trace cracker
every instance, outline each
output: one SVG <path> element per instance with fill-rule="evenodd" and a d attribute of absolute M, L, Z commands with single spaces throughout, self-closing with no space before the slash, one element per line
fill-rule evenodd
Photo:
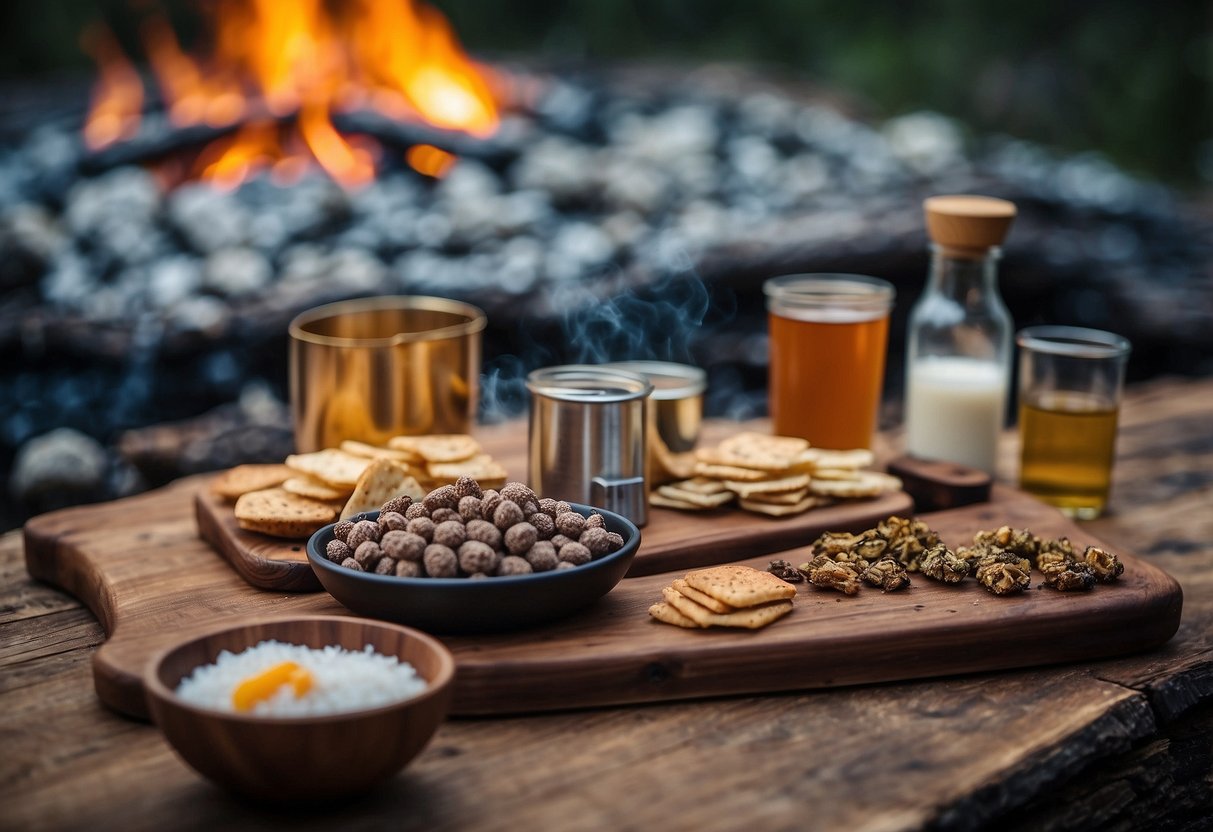
<path fill-rule="evenodd" d="M 704 494 L 692 491 L 688 491 L 669 485 L 658 487 L 657 493 L 664 497 L 688 503 L 703 508 L 716 508 L 734 500 L 733 492 L 726 491 L 715 494 Z"/>
<path fill-rule="evenodd" d="M 707 477 L 695 477 L 671 483 L 671 485 L 682 490 L 709 495 L 723 493 L 729 490 L 720 480 L 705 478 Z"/>
<path fill-rule="evenodd" d="M 279 488 L 273 488 L 244 494 L 237 500 L 234 510 L 239 528 L 279 537 L 292 538 L 306 538 L 321 527 L 337 519 L 337 510 L 332 505 L 296 495 Z"/>
<path fill-rule="evenodd" d="M 340 443 L 340 450 L 353 455 L 373 459 L 383 458 L 403 463 L 413 463 L 420 462 L 421 458 L 416 454 L 410 451 L 372 445 L 354 440 L 345 440 Z"/>
<path fill-rule="evenodd" d="M 340 515 L 340 519 L 344 520 L 356 514 L 377 509 L 389 500 L 399 496 L 406 495 L 416 500 L 422 499 L 426 494 L 414 478 L 400 465 L 390 460 L 380 459 L 373 461 L 360 478 L 353 492 Z"/>
<path fill-rule="evenodd" d="M 672 582 L 671 586 L 674 590 L 711 611 L 722 614 L 734 611 L 734 608 L 688 585 L 683 577 Z"/>
<path fill-rule="evenodd" d="M 479 454 L 463 461 L 441 463 L 437 462 L 428 464 L 427 469 L 429 477 L 437 481 L 452 482 L 463 476 L 471 477 L 478 481 L 504 479 L 507 475 L 506 470 L 490 456 L 486 454 Z"/>
<path fill-rule="evenodd" d="M 770 476 L 770 472 L 762 470 L 740 467 L 733 465 L 721 465 L 698 460 L 695 466 L 695 474 L 703 478 L 711 478 L 721 480 L 729 480 L 750 482 L 764 480 Z"/>
<path fill-rule="evenodd" d="M 725 453 L 754 454 L 789 460 L 809 448 L 809 442 L 802 438 L 764 434 L 753 432 L 742 432 L 729 437 L 718 444 L 718 449 Z"/>
<path fill-rule="evenodd" d="M 812 508 L 829 504 L 830 500 L 811 494 L 792 504 L 783 504 L 767 501 L 748 499 L 739 500 L 740 507 L 751 512 L 773 517 L 782 517 L 800 514 Z"/>
<path fill-rule="evenodd" d="M 480 453 L 481 448 L 477 441 L 470 436 L 463 434 L 446 434 L 444 435 L 409 436 L 395 437 L 389 440 L 389 447 L 399 450 L 414 452 L 428 463 L 456 462 L 468 459 Z"/>
<path fill-rule="evenodd" d="M 347 500 L 352 492 L 350 488 L 336 488 L 324 482 L 305 475 L 296 474 L 282 483 L 281 487 L 286 491 L 301 496 L 316 500 L 328 502 Z"/>
<path fill-rule="evenodd" d="M 726 564 L 688 572 L 685 578 L 688 585 L 732 607 L 741 608 L 778 600 L 793 598 L 796 594 L 796 587 L 767 572 L 736 564 Z"/>
<path fill-rule="evenodd" d="M 788 471 L 793 462 L 793 458 L 776 456 L 756 450 L 733 451 L 727 452 L 717 448 L 696 450 L 696 458 L 699 463 L 706 463 L 710 465 L 725 466 L 762 471 L 770 473 L 783 473 Z"/>
<path fill-rule="evenodd" d="M 842 468 L 857 469 L 869 467 L 874 463 L 874 455 L 869 449 L 836 450 L 820 449 L 813 449 L 816 451 L 814 463 L 818 468 Z"/>
<path fill-rule="evenodd" d="M 877 472 L 858 471 L 853 479 L 846 480 L 814 479 L 809 484 L 810 491 L 814 494 L 823 496 L 853 498 L 874 497 L 886 492 L 900 489 L 902 484 L 899 479 L 890 475 Z"/>
<path fill-rule="evenodd" d="M 246 493 L 272 488 L 281 484 L 292 475 L 291 469 L 281 464 L 246 464 L 233 467 L 216 478 L 211 485 L 211 491 L 217 496 L 225 500 L 233 501 Z"/>
<path fill-rule="evenodd" d="M 658 621 L 689 629 L 697 629 L 701 626 L 665 602 L 659 602 L 649 607 L 649 614 Z"/>
<path fill-rule="evenodd" d="M 752 502 L 774 505 L 795 505 L 809 495 L 807 486 L 796 491 L 772 494 L 762 493 L 758 493 L 745 498 L 747 502 Z"/>
<path fill-rule="evenodd" d="M 665 508 L 690 511 L 705 511 L 710 510 L 710 507 L 697 505 L 693 503 L 678 499 L 667 497 L 658 492 L 655 492 L 649 495 L 649 501 L 651 505 Z"/>
<path fill-rule="evenodd" d="M 335 488 L 355 488 L 359 478 L 373 460 L 330 448 L 312 453 L 291 455 L 286 458 L 286 465 L 296 471 L 320 480 Z"/>
<path fill-rule="evenodd" d="M 792 492 L 804 489 L 809 483 L 810 479 L 807 474 L 797 474 L 777 479 L 754 482 L 730 481 L 726 480 L 724 484 L 732 491 L 742 498 L 747 498 L 759 494 L 774 494 Z"/>
<path fill-rule="evenodd" d="M 861 472 L 854 469 L 844 468 L 818 468 L 813 470 L 812 477 L 816 479 L 829 480 L 854 480 Z"/>
<path fill-rule="evenodd" d="M 666 603 L 701 627 L 717 626 L 756 629 L 766 626 L 791 611 L 793 606 L 792 600 L 779 600 L 749 607 L 722 614 L 713 612 L 705 608 L 668 586 L 663 591 Z"/>

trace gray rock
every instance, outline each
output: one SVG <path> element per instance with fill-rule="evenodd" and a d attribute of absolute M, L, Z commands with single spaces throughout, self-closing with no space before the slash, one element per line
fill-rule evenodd
<path fill-rule="evenodd" d="M 177 188 L 170 197 L 168 204 L 168 217 L 177 230 L 196 251 L 207 254 L 224 249 L 246 245 L 250 242 L 252 229 L 251 218 L 244 205 L 230 194 L 220 191 L 205 183 L 190 183 Z"/>
<path fill-rule="evenodd" d="M 106 453 L 100 443 L 84 434 L 71 428 L 60 428 L 29 440 L 18 451 L 9 483 L 10 493 L 20 501 L 35 505 L 57 505 L 104 496 L 101 492 L 105 483 L 108 464 Z"/>
<path fill-rule="evenodd" d="M 246 297 L 259 293 L 271 282 L 273 275 L 272 267 L 266 258 L 259 252 L 250 248 L 228 248 L 213 253 L 207 258 L 204 273 L 203 286 L 227 297 Z"/>

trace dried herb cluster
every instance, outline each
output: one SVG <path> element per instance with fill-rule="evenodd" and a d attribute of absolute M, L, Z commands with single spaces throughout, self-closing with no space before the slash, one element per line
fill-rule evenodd
<path fill-rule="evenodd" d="M 848 595 L 857 595 L 863 580 L 887 592 L 910 586 L 909 572 L 919 572 L 927 578 L 949 584 L 961 584 L 971 573 L 982 587 L 997 596 L 1017 594 L 1030 587 L 1033 566 L 1042 574 L 1042 585 L 1061 591 L 1089 591 L 1097 582 L 1110 583 L 1118 578 L 1125 568 L 1115 555 L 1096 547 L 1088 547 L 1080 556 L 1067 538 L 1039 538 L 1027 530 L 1008 527 L 976 532 L 972 545 L 952 550 L 942 543 L 939 535 L 922 521 L 893 516 L 861 534 L 825 533 L 812 544 L 813 560 L 794 568 L 788 561 L 772 561 L 769 571 L 788 581 L 806 580 L 817 587 L 834 589 Z"/>

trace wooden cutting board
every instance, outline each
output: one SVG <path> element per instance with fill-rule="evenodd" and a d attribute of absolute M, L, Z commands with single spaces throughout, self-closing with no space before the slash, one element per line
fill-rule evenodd
<path fill-rule="evenodd" d="M 676 573 L 629 579 L 583 613 L 554 625 L 500 636 L 444 638 L 458 662 L 454 712 L 464 715 L 536 711 L 888 681 L 1072 661 L 1133 652 L 1164 643 L 1178 628 L 1182 603 L 1180 585 L 1158 568 L 1114 546 L 1126 564 L 1122 581 L 1087 593 L 1065 594 L 1035 588 L 1019 597 L 994 598 L 971 581 L 950 588 L 917 577 L 909 590 L 885 595 L 869 587 L 853 598 L 801 585 L 793 613 L 763 631 L 686 631 L 651 621 L 645 612 Z M 193 499 L 207 478 L 191 478 L 147 494 L 109 504 L 69 509 L 33 519 L 25 527 L 26 562 L 31 575 L 74 594 L 95 613 L 110 636 L 94 658 L 94 680 L 101 701 L 122 713 L 147 718 L 139 674 L 152 654 L 192 635 L 268 615 L 349 613 L 326 594 L 303 595 L 258 591 L 243 580 L 195 534 Z M 1050 536 L 1068 535 L 1079 546 L 1099 542 L 1050 508 L 1016 491 L 995 488 L 990 502 L 922 516 L 952 546 L 967 541 L 976 530 L 1006 523 Z M 807 559 L 802 548 L 785 555 L 796 563 Z M 745 561 L 761 569 L 770 559 L 764 556 Z"/>
<path fill-rule="evenodd" d="M 649 523 L 643 528 L 643 544 L 628 573 L 629 578 L 677 569 L 691 569 L 779 551 L 810 541 L 826 531 L 860 531 L 891 515 L 909 513 L 914 505 L 909 495 L 899 491 L 866 500 L 848 500 L 790 517 L 772 518 L 735 509 L 693 513 L 657 508 L 651 509 Z M 198 533 L 229 561 L 240 576 L 254 587 L 281 592 L 314 592 L 322 589 L 308 564 L 303 541 L 285 541 L 238 528 L 230 505 L 203 489 L 197 493 L 195 508 Z M 478 429 L 477 437 L 484 449 L 502 463 L 513 478 L 525 479 L 526 427 L 517 423 Z M 710 431 L 705 441 L 715 441 Z"/>

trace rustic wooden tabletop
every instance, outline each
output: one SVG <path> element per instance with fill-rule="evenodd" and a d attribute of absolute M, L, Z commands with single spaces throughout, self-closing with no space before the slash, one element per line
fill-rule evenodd
<path fill-rule="evenodd" d="M 105 636 L 97 620 L 74 599 L 28 578 L 17 531 L 0 540 L 0 828 L 233 828 L 288 824 L 294 828 L 625 829 L 783 829 L 1022 828 L 1026 829 L 1133 828 L 1149 823 L 1173 829 L 1209 829 L 1213 802 L 1213 379 L 1204 381 L 1162 380 L 1131 389 L 1124 405 L 1111 514 L 1086 526 L 1097 536 L 1132 550 L 1177 577 L 1184 589 L 1181 630 L 1165 647 L 1146 654 L 1078 665 L 796 694 L 744 697 L 511 718 L 448 721 L 404 774 L 366 798 L 319 812 L 287 815 L 232 799 L 204 781 L 174 755 L 154 727 L 111 714 L 93 693 L 89 658 Z M 1006 436 L 1002 471 L 1014 472 L 1015 439 Z"/>

